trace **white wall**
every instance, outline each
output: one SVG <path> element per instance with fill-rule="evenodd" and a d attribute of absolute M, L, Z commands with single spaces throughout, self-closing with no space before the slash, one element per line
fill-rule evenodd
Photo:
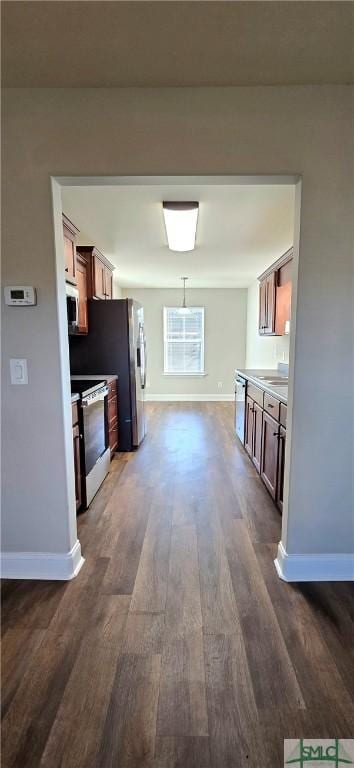
<path fill-rule="evenodd" d="M 259 335 L 258 327 L 259 325 L 259 283 L 256 279 L 248 289 L 247 298 L 247 333 L 246 356 L 246 367 L 251 369 L 264 368 L 272 369 L 277 368 L 278 362 L 289 362 L 289 335 L 278 337 L 263 337 Z"/>
<path fill-rule="evenodd" d="M 148 364 L 147 389 L 147 397 L 159 395 L 165 397 L 173 395 L 182 396 L 200 395 L 204 398 L 209 395 L 226 396 L 233 396 L 235 367 L 245 367 L 246 333 L 246 309 L 247 289 L 187 289 L 187 304 L 205 307 L 205 368 L 206 376 L 187 377 L 167 376 L 163 374 L 163 306 L 180 306 L 182 294 L 181 289 L 135 289 L 123 289 L 124 296 L 134 298 L 143 304 L 147 339 Z M 218 382 L 222 382 L 222 389 L 218 388 Z"/>
<path fill-rule="evenodd" d="M 300 173 L 303 178 L 298 286 L 298 297 L 295 286 L 293 310 L 296 315 L 296 343 L 291 355 L 292 375 L 289 412 L 292 437 L 288 452 L 290 471 L 289 502 L 284 514 L 283 542 L 290 553 L 344 553 L 353 548 L 352 423 L 353 376 L 350 355 L 352 348 L 352 257 L 351 164 L 349 155 L 352 139 L 352 89 L 346 86 L 296 87 L 133 89 L 11 89 L 4 94 L 6 127 L 3 137 L 6 156 L 4 207 L 3 276 L 6 284 L 34 284 L 38 290 L 38 306 L 25 314 L 2 305 L 5 330 L 3 346 L 3 535 L 3 549 L 62 551 L 68 547 L 65 439 L 62 408 L 61 363 L 50 175 L 239 174 Z M 9 384 L 9 357 L 28 357 L 29 385 L 20 387 Z M 340 399 L 332 395 L 334 379 L 340 388 Z"/>

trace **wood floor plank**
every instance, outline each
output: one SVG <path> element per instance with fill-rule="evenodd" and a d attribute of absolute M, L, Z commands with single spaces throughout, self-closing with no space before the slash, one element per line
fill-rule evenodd
<path fill-rule="evenodd" d="M 210 760 L 209 737 L 185 737 L 157 737 L 155 751 L 155 756 L 153 764 L 153 768 L 212 768 Z"/>
<path fill-rule="evenodd" d="M 262 577 L 254 550 L 244 521 L 235 520 L 228 530 L 228 535 L 225 540 L 233 587 L 236 599 L 248 661 L 256 699 L 257 707 L 278 707 L 284 701 L 295 708 L 305 708 L 303 696 L 276 617 L 272 603 Z"/>
<path fill-rule="evenodd" d="M 67 682 L 80 649 L 81 635 L 76 636 L 70 631 L 60 636 L 47 630 L 46 636 L 33 656 L 3 721 L 2 728 L 2 765 L 6 768 L 38 768 L 45 745 L 56 716 Z"/>
<path fill-rule="evenodd" d="M 152 502 L 150 507 L 149 518 L 146 530 L 131 602 L 131 612 L 137 612 L 159 613 L 164 611 L 166 603 L 171 533 L 172 507 L 167 503 Z"/>
<path fill-rule="evenodd" d="M 157 735 L 162 736 L 208 736 L 208 721 L 206 699 L 203 641 L 202 630 L 191 633 L 183 634 L 168 638 L 164 647 L 162 661 L 157 729 Z"/>
<path fill-rule="evenodd" d="M 233 634 L 241 631 L 229 566 L 226 554 L 225 542 L 220 522 L 214 506 L 213 500 L 203 499 L 197 506 L 197 529 L 200 585 L 203 627 L 204 633 L 217 634 Z"/>
<path fill-rule="evenodd" d="M 101 595 L 95 618 L 95 629 L 83 637 L 80 649 L 67 684 L 40 763 L 44 768 L 83 768 L 96 765 L 104 723 L 110 699 L 119 652 L 122 642 L 127 615 L 127 606 L 120 596 L 109 596 Z"/>
<path fill-rule="evenodd" d="M 252 682 L 242 636 L 236 633 L 235 635 L 208 635 L 204 637 L 209 725 L 210 747 L 213 768 L 225 768 L 237 765 L 249 765 L 255 768 L 260 764 L 257 723 L 258 717 Z"/>
<path fill-rule="evenodd" d="M 197 540 L 195 526 L 179 526 L 172 528 L 170 558 L 168 576 L 168 585 L 165 629 L 166 641 L 177 634 L 184 636 L 198 631 L 202 626 L 202 619 Z"/>
<path fill-rule="evenodd" d="M 38 649 L 46 634 L 44 629 L 40 630 L 35 630 L 31 627 L 10 627 L 3 636 L 1 646 L 1 714 L 2 718 L 5 716 L 20 684 L 33 655 Z"/>
<path fill-rule="evenodd" d="M 119 658 L 109 706 L 102 734 L 100 748 L 97 759 L 97 765 L 106 768 L 132 768 L 151 765 L 155 751 L 156 723 L 161 661 L 161 655 L 152 655 L 146 656 L 129 654 L 123 655 Z"/>

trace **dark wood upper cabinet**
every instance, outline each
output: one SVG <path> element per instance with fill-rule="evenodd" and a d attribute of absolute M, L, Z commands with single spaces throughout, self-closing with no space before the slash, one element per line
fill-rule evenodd
<path fill-rule="evenodd" d="M 262 439 L 261 472 L 261 477 L 274 500 L 276 498 L 277 480 L 278 458 L 279 425 L 265 410 L 263 416 Z"/>
<path fill-rule="evenodd" d="M 286 331 L 285 322 L 290 319 L 291 297 L 291 273 L 293 253 L 293 249 L 291 248 L 259 277 L 259 335 L 284 335 Z"/>
<path fill-rule="evenodd" d="M 77 252 L 76 261 L 76 274 L 77 286 L 79 293 L 78 324 L 78 330 L 80 334 L 88 334 L 88 310 L 87 306 L 88 292 L 88 264 L 86 258 Z"/>
<path fill-rule="evenodd" d="M 88 298 L 92 298 L 102 300 L 109 300 L 113 298 L 113 276 L 114 266 L 100 252 L 95 246 L 77 246 L 77 252 L 87 258 L 89 275 L 88 286 Z"/>
<path fill-rule="evenodd" d="M 72 223 L 68 217 L 62 214 L 63 231 L 64 241 L 65 267 L 65 277 L 66 281 L 76 285 L 76 239 L 79 233 L 79 231 L 76 226 Z"/>

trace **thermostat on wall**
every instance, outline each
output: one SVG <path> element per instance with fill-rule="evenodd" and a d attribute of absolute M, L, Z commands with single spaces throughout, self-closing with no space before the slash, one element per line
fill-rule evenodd
<path fill-rule="evenodd" d="M 4 289 L 5 303 L 10 306 L 31 306 L 36 305 L 37 301 L 36 296 L 36 289 L 32 286 L 6 286 Z"/>

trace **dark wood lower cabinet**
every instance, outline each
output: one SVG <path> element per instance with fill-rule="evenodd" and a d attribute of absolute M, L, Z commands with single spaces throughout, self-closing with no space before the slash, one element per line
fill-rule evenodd
<path fill-rule="evenodd" d="M 253 449 L 253 410 L 254 402 L 248 397 L 246 398 L 245 417 L 245 448 L 248 454 L 252 457 Z"/>
<path fill-rule="evenodd" d="M 263 416 L 262 443 L 261 470 L 261 478 L 269 491 L 273 499 L 276 499 L 277 487 L 278 450 L 279 436 L 279 425 L 268 413 L 264 411 Z"/>
<path fill-rule="evenodd" d="M 279 437 L 278 456 L 277 479 L 277 486 L 276 499 L 277 505 L 281 512 L 283 511 L 284 478 L 285 456 L 286 430 L 284 427 L 280 426 L 279 429 Z"/>
<path fill-rule="evenodd" d="M 108 436 L 111 458 L 118 448 L 118 386 L 116 380 L 112 380 L 108 382 L 109 392 L 107 408 L 108 428 Z"/>
<path fill-rule="evenodd" d="M 73 442 L 74 458 L 75 480 L 76 509 L 78 511 L 81 506 L 82 502 L 82 477 L 81 470 L 80 447 L 80 438 L 79 425 L 77 424 L 73 426 Z"/>
<path fill-rule="evenodd" d="M 261 463 L 262 441 L 263 410 L 260 405 L 254 402 L 253 409 L 253 444 L 252 459 L 255 466 L 258 472 L 260 472 Z"/>

